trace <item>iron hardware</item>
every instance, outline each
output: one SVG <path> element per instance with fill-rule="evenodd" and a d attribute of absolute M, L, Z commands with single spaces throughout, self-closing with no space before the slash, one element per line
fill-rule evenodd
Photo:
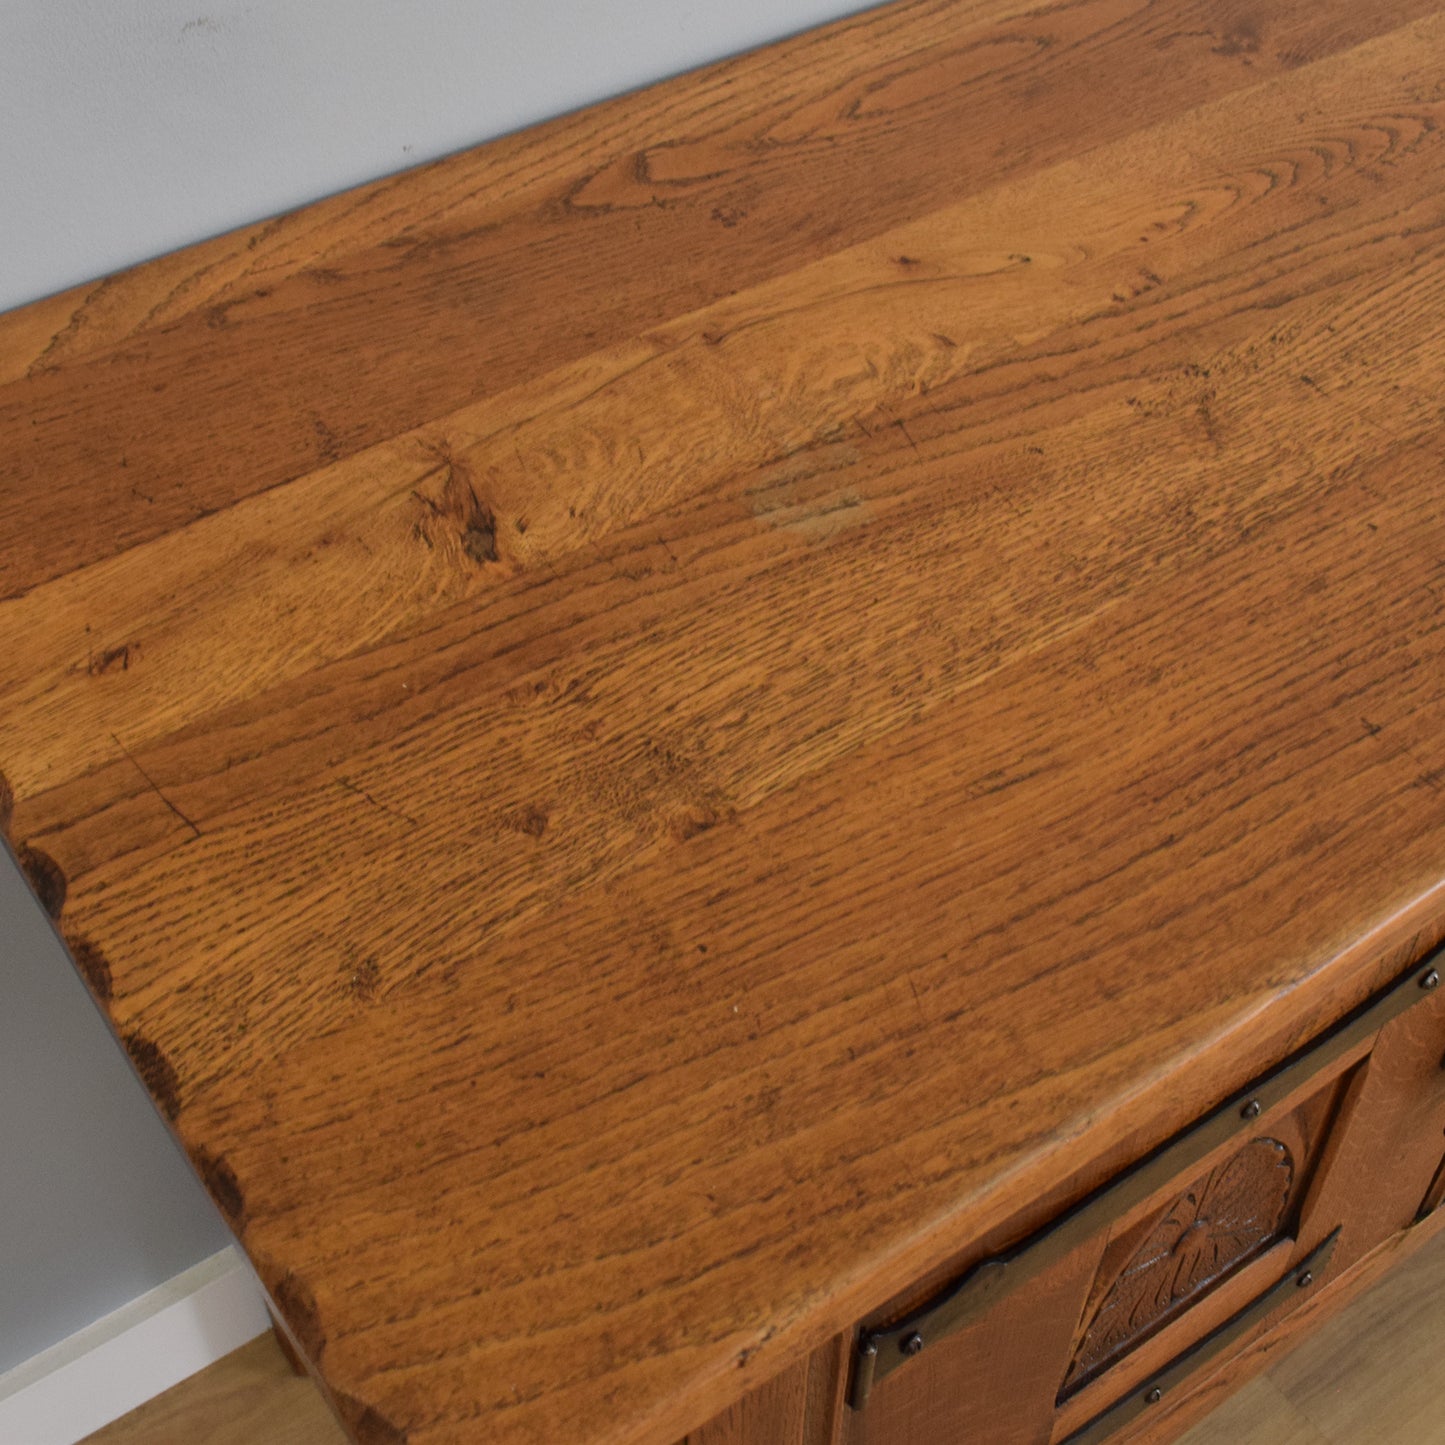
<path fill-rule="evenodd" d="M 1439 984 L 1438 951 L 1263 1077 L 1105 1185 L 1011 1251 L 981 1261 L 923 1305 L 889 1327 L 860 1330 L 848 1395 L 849 1406 L 861 1410 L 874 1386 L 932 1342 L 953 1334 L 979 1318 L 998 1300 L 1051 1267 L 1099 1229 L 1144 1200 L 1252 1124 L 1312 1076 L 1365 1041 Z"/>
<path fill-rule="evenodd" d="M 1097 1445 L 1138 1416 L 1146 1407 L 1158 1403 L 1172 1388 L 1193 1375 L 1198 1368 L 1220 1354 L 1287 1299 L 1292 1292 L 1309 1287 L 1326 1270 L 1340 1233 L 1337 1228 L 1309 1257 L 1249 1305 L 1170 1363 L 1167 1367 L 1063 1441 L 1061 1445 Z"/>

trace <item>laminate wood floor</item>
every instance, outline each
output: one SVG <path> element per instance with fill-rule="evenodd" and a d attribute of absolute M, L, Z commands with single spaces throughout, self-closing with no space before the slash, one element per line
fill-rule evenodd
<path fill-rule="evenodd" d="M 1445 1335 L 1445 1239 L 1442 1235 L 1261 1377 L 1250 1383 L 1181 1440 L 1180 1445 L 1434 1445 L 1445 1440 L 1445 1411 L 1439 1398 L 1445 1387 L 1445 1361 L 1439 1346 Z M 345 1438 L 310 1381 L 294 1376 L 271 1335 L 265 1335 L 91 1437 L 85 1445 L 345 1445 Z"/>
<path fill-rule="evenodd" d="M 1185 1437 L 1180 1445 L 1437 1445 L 1445 1440 L 1445 1360 L 1440 1347 L 1445 1334 L 1445 1235 L 1441 1235 L 1323 1326 L 1270 1371 L 1239 1391 Z"/>

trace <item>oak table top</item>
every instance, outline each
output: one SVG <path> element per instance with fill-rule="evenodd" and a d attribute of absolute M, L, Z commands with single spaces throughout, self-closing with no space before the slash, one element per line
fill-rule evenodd
<path fill-rule="evenodd" d="M 117 1033 L 360 1441 L 668 1444 L 1102 1153 L 1161 1137 L 1382 979 L 1369 948 L 1438 915 L 1445 872 L 1445 4 L 1440 0 L 922 0 L 887 7 L 311 206 L 0 318 L 0 820 Z"/>

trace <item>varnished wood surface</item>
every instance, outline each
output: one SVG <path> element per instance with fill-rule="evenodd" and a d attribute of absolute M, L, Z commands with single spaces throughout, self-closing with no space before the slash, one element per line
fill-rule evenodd
<path fill-rule="evenodd" d="M 1445 915 L 1445 513 L 1439 380 L 1445 347 L 1445 14 L 1439 0 L 932 2 L 890 7 L 0 317 L 0 754 L 13 842 L 135 1061 L 360 1440 L 673 1442 L 976 1240 L 1180 1127 L 1383 982 Z"/>
<path fill-rule="evenodd" d="M 1427 1445 L 1445 1440 L 1438 1404 L 1445 1378 L 1437 1344 L 1445 1327 L 1445 1239 L 1433 1242 L 1221 1405 L 1178 1442 L 1183 1445 Z M 272 1336 L 268 1334 L 89 1438 L 87 1445 L 338 1445 L 343 1436 L 313 1388 L 293 1375 Z M 768 1445 L 768 1435 L 750 1431 L 745 1405 L 738 1406 L 735 1421 L 721 1421 L 689 1438 L 688 1445 Z"/>

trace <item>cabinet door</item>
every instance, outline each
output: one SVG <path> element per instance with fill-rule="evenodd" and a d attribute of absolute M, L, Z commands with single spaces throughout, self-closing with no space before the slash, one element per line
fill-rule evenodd
<path fill-rule="evenodd" d="M 1445 1116 L 1445 990 L 1428 962 L 1216 1111 L 1008 1253 L 978 1261 L 920 1306 L 907 1298 L 859 1331 L 843 1438 L 850 1445 L 1094 1445 L 1305 1299 L 1356 1258 L 1414 1220 L 1438 1190 Z"/>
<path fill-rule="evenodd" d="M 1090 1239 L 1004 1294 L 989 1310 L 930 1344 L 874 1390 L 864 1408 L 845 1411 L 845 1445 L 903 1445 L 908 1442 L 956 1445 L 990 1442 L 1046 1445 L 1053 1429 L 1060 1362 L 1070 1349 L 1075 1326 L 1097 1267 L 1104 1239 Z"/>

